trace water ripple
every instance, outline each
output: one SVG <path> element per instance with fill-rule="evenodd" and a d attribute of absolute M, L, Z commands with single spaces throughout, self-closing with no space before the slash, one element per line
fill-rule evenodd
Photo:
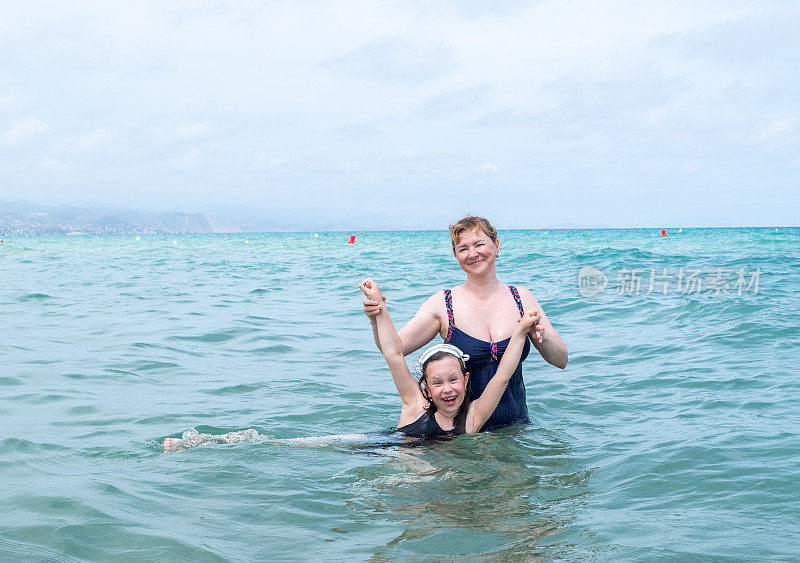
<path fill-rule="evenodd" d="M 401 327 L 432 293 L 464 281 L 445 231 L 357 234 L 357 244 L 348 246 L 346 233 L 282 233 L 237 235 L 161 237 L 46 237 L 16 240 L 0 293 L 0 310 L 6 322 L 2 343 L 0 469 L 5 487 L 0 502 L 0 560 L 275 560 L 294 554 L 310 560 L 523 559 L 789 560 L 797 554 L 792 539 L 800 534 L 797 460 L 800 454 L 796 352 L 800 347 L 796 282 L 800 277 L 800 229 L 690 229 L 662 238 L 658 230 L 504 231 L 498 272 L 502 280 L 531 289 L 570 348 L 570 364 L 564 372 L 545 363 L 533 350 L 524 368 L 531 420 L 528 426 L 413 447 L 399 447 L 383 432 L 396 425 L 400 403 L 361 308 L 357 283 L 370 274 L 381 283 L 395 322 Z M 583 265 L 594 265 L 613 277 L 620 268 L 761 270 L 760 290 L 719 295 L 647 292 L 622 296 L 611 289 L 588 300 L 577 291 L 577 273 Z M 277 438 L 378 432 L 371 443 L 342 444 L 334 448 L 300 448 L 274 444 L 216 445 L 163 455 L 160 441 L 194 427 L 213 434 L 250 428 Z"/>

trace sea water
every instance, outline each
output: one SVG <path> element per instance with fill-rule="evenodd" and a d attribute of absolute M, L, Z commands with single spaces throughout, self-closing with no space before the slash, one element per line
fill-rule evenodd
<path fill-rule="evenodd" d="M 379 281 L 396 324 L 402 326 L 430 294 L 465 279 L 451 253 L 447 232 L 282 233 L 258 234 L 5 238 L 0 253 L 0 560 L 356 560 L 477 558 L 758 560 L 800 558 L 800 293 L 800 229 L 772 228 L 653 230 L 560 230 L 502 231 L 498 278 L 531 289 L 570 350 L 567 370 L 551 367 L 533 350 L 524 367 L 531 424 L 412 448 L 391 444 L 338 443 L 325 447 L 298 447 L 250 442 L 206 446 L 164 455 L 161 440 L 193 428 L 213 434 L 248 429 L 276 439 L 383 431 L 397 424 L 400 402 L 362 310 L 358 282 L 368 275 Z"/>

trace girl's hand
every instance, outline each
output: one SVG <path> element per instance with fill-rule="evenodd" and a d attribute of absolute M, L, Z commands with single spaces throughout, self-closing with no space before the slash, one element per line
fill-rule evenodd
<path fill-rule="evenodd" d="M 518 319 L 518 324 L 515 330 L 521 333 L 530 333 L 532 339 L 537 339 L 541 344 L 543 337 L 543 328 L 539 324 L 541 318 L 536 310 L 525 313 L 521 318 Z"/>
<path fill-rule="evenodd" d="M 366 278 L 359 286 L 366 297 L 364 301 L 364 311 L 368 316 L 372 316 L 368 310 L 368 302 L 370 300 L 369 307 L 375 307 L 377 304 L 377 310 L 374 314 L 380 313 L 380 308 L 383 298 L 378 284 L 370 278 Z"/>

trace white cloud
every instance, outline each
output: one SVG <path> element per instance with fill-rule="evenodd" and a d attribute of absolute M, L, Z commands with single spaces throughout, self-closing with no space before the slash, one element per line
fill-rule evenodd
<path fill-rule="evenodd" d="M 781 119 L 773 120 L 757 131 L 756 136 L 759 141 L 766 143 L 774 143 L 788 138 L 798 132 L 798 119 L 791 117 Z"/>
<path fill-rule="evenodd" d="M 254 159 L 255 167 L 272 168 L 282 165 L 282 160 L 274 156 L 267 154 L 257 154 Z"/>
<path fill-rule="evenodd" d="M 177 141 L 205 136 L 209 134 L 212 130 L 211 126 L 208 122 L 202 121 L 180 121 L 169 125 L 158 127 L 156 130 L 157 135 L 163 140 L 168 141 Z"/>
<path fill-rule="evenodd" d="M 174 161 L 175 165 L 180 168 L 194 168 L 200 160 L 201 152 L 199 148 L 194 147 L 178 156 Z"/>
<path fill-rule="evenodd" d="M 16 90 L 0 90 L 0 111 L 18 110 L 24 104 L 24 97 L 20 91 Z"/>
<path fill-rule="evenodd" d="M 504 2 L 321 0 L 308 3 L 201 0 L 145 1 L 128 4 L 83 0 L 67 3 L 46 0 L 33 5 L 18 3 L 3 12 L 0 35 L 15 53 L 0 75 L 0 142 L 19 146 L 45 131 L 47 126 L 33 117 L 7 125 L 18 115 L 58 116 L 58 131 L 48 132 L 48 148 L 59 157 L 81 148 L 80 174 L 62 174 L 52 193 L 64 199 L 80 189 L 106 198 L 141 197 L 139 206 L 158 199 L 165 185 L 182 198 L 200 198 L 198 186 L 237 186 L 243 214 L 269 208 L 274 197 L 264 182 L 325 206 L 337 206 L 331 186 L 346 186 L 356 192 L 380 185 L 390 199 L 400 186 L 420 195 L 435 188 L 453 200 L 464 190 L 479 190 L 493 181 L 524 188 L 535 185 L 564 187 L 548 193 L 566 197 L 607 177 L 614 180 L 602 189 L 623 194 L 622 178 L 655 191 L 669 189 L 677 181 L 710 199 L 719 185 L 744 191 L 756 178 L 781 186 L 796 186 L 796 169 L 785 164 L 800 152 L 800 82 L 794 68 L 800 3 L 716 0 L 643 3 L 630 0 L 553 0 Z M 39 162 L 42 155 L 3 163 L 7 173 L 29 182 L 18 189 L 45 190 L 55 175 L 26 174 L 25 163 Z M 580 205 L 557 208 L 558 222 L 578 221 L 587 200 L 574 199 Z M 92 152 L 124 138 L 112 160 Z M 216 194 L 195 205 L 213 209 L 223 198 Z"/>
<path fill-rule="evenodd" d="M 417 84 L 440 78 L 454 67 L 451 49 L 439 42 L 428 43 L 412 38 L 408 39 L 381 37 L 360 46 L 353 52 L 336 58 L 323 66 L 352 76 L 376 81 L 382 84 Z"/>
<path fill-rule="evenodd" d="M 51 171 L 67 171 L 72 169 L 71 163 L 57 159 L 48 157 L 41 160 L 41 166 L 44 170 Z"/>
<path fill-rule="evenodd" d="M 4 143 L 8 145 L 19 145 L 31 139 L 37 135 L 47 130 L 48 126 L 40 120 L 33 117 L 25 117 L 12 123 L 9 128 L 0 135 Z"/>
<path fill-rule="evenodd" d="M 85 150 L 90 150 L 107 145 L 115 138 L 109 131 L 99 128 L 79 136 L 75 141 L 75 145 L 79 148 Z"/>

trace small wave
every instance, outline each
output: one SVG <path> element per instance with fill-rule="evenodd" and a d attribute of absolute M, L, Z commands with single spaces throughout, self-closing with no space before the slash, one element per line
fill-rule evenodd
<path fill-rule="evenodd" d="M 292 352 L 295 350 L 294 347 L 286 345 L 280 344 L 276 344 L 257 348 L 252 350 L 253 353 L 274 354 L 280 354 Z"/>
<path fill-rule="evenodd" d="M 140 377 L 139 374 L 115 368 L 105 368 L 103 371 L 114 374 L 123 375 L 127 375 L 136 377 Z"/>
<path fill-rule="evenodd" d="M 214 343 L 226 342 L 246 333 L 250 332 L 250 330 L 236 329 L 232 329 L 225 331 L 213 332 L 200 335 L 178 335 L 170 337 L 170 340 L 193 341 L 197 342 Z"/>
<path fill-rule="evenodd" d="M 23 302 L 38 301 L 43 301 L 53 299 L 55 298 L 47 294 L 41 293 L 33 293 L 31 294 L 26 294 L 20 297 L 19 301 Z"/>
<path fill-rule="evenodd" d="M 68 410 L 68 414 L 78 415 L 89 414 L 93 414 L 98 412 L 98 408 L 94 406 L 88 405 L 82 405 L 80 406 L 73 407 Z"/>
<path fill-rule="evenodd" d="M 48 394 L 44 395 L 37 393 L 31 393 L 10 398 L 14 401 L 18 401 L 34 405 L 39 405 L 57 402 L 70 398 L 68 395 L 58 394 Z"/>
<path fill-rule="evenodd" d="M 212 390 L 203 391 L 206 394 L 215 396 L 224 395 L 239 395 L 261 390 L 269 385 L 266 383 L 255 383 L 253 384 L 241 384 L 232 386 L 228 386 Z"/>
<path fill-rule="evenodd" d="M 35 545 L 26 540 L 0 539 L 0 551 L 8 561 L 32 561 L 36 560 L 51 561 L 55 561 L 61 559 L 65 560 L 63 550 L 58 548 L 44 545 Z M 49 536 L 53 528 L 44 526 L 30 526 L 22 528 L 10 528 L 7 533 L 12 534 L 28 533 L 32 537 L 44 538 Z"/>
<path fill-rule="evenodd" d="M 174 363 L 170 362 L 148 361 L 140 364 L 137 369 L 144 371 L 150 371 L 171 368 L 179 368 L 181 365 Z"/>
<path fill-rule="evenodd" d="M 627 261 L 642 259 L 650 259 L 660 257 L 663 255 L 636 248 L 618 248 L 606 247 L 606 248 L 594 250 L 587 252 L 579 253 L 574 256 L 574 260 L 578 262 L 600 259 L 607 260 L 620 259 Z"/>
<path fill-rule="evenodd" d="M 198 357 L 202 355 L 201 353 L 175 347 L 157 344 L 140 342 L 135 342 L 132 346 L 136 348 L 143 348 L 148 349 L 152 348 L 162 350 L 169 352 L 173 352 Z"/>
<path fill-rule="evenodd" d="M 359 349 L 347 349 L 349 350 L 344 350 L 332 352 L 332 356 L 336 358 L 347 359 L 357 358 L 361 358 L 366 359 L 374 357 L 374 353 Z"/>
<path fill-rule="evenodd" d="M 23 362 L 24 363 L 30 365 L 49 365 L 54 363 L 58 363 L 58 360 L 49 360 L 38 359 L 34 360 L 31 360 Z"/>
<path fill-rule="evenodd" d="M 56 444 L 42 444 L 29 441 L 21 438 L 13 437 L 0 441 L 0 453 L 7 455 L 14 452 L 33 453 L 38 453 L 48 451 L 69 451 L 69 448 Z"/>

